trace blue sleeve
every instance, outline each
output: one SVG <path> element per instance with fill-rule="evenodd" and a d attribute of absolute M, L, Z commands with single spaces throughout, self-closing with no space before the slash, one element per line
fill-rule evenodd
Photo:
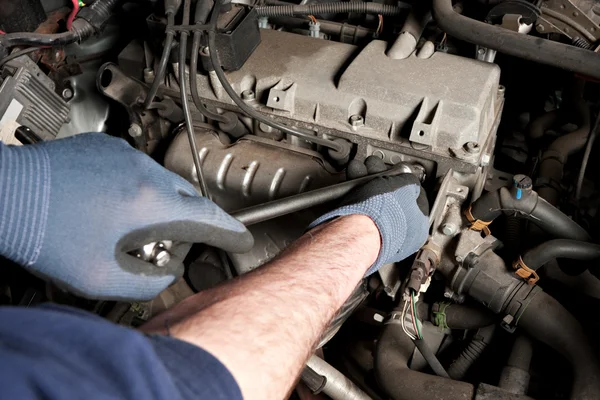
<path fill-rule="evenodd" d="M 243 399 L 239 387 L 227 368 L 213 356 L 200 348 L 170 337 L 160 336 L 145 336 L 136 331 L 110 323 L 94 315 L 75 309 L 53 305 L 34 308 L 0 307 L 0 376 L 1 398 L 12 399 L 137 399 L 157 400 L 216 399 Z"/>

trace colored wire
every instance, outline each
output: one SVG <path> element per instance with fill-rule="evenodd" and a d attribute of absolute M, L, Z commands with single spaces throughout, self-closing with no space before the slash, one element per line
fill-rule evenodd
<path fill-rule="evenodd" d="M 418 339 L 412 334 L 408 331 L 405 325 L 406 314 L 408 307 L 408 300 L 404 300 L 403 313 L 402 311 L 401 318 L 401 325 L 403 330 L 407 336 L 413 340 L 414 340 Z"/>
<path fill-rule="evenodd" d="M 308 15 L 308 17 L 313 23 L 317 23 L 317 21 L 316 17 L 315 17 L 312 15 Z"/>
<path fill-rule="evenodd" d="M 377 35 L 381 34 L 383 30 L 383 16 L 382 14 L 378 14 L 378 17 L 379 21 L 378 26 L 376 31 Z"/>
<path fill-rule="evenodd" d="M 420 328 L 420 324 L 417 317 L 415 299 L 414 293 L 415 292 L 411 293 L 411 309 L 413 325 L 414 325 L 416 334 L 417 334 L 418 338 L 422 339 L 423 338 L 422 333 Z"/>
<path fill-rule="evenodd" d="M 70 30 L 72 26 L 72 24 L 80 8 L 79 1 L 80 0 L 72 0 L 73 8 L 71 12 L 68 17 L 66 24 L 68 30 Z"/>

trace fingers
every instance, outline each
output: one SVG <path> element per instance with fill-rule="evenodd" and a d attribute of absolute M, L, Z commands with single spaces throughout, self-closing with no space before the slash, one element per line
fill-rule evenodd
<path fill-rule="evenodd" d="M 137 249 L 150 242 L 164 240 L 180 241 L 190 243 L 205 243 L 212 246 L 221 248 L 229 252 L 242 253 L 250 250 L 254 244 L 252 236 L 241 222 L 230 216 L 211 201 L 205 198 L 197 196 L 183 196 L 179 195 L 177 199 L 157 210 L 147 219 L 145 224 L 125 235 L 119 242 L 119 250 L 126 252 Z"/>

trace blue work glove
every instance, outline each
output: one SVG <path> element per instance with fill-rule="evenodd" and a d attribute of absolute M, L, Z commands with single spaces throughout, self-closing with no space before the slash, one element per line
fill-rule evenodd
<path fill-rule="evenodd" d="M 411 174 L 403 174 L 394 176 L 377 177 L 349 193 L 344 199 L 340 207 L 320 217 L 309 226 L 311 228 L 340 216 L 359 214 L 368 216 L 374 221 L 379 230 L 381 238 L 381 249 L 377 259 L 367 272 L 367 276 L 375 272 L 385 264 L 401 261 L 419 250 L 423 245 L 428 237 L 429 227 L 428 218 L 429 208 L 427 198 L 417 177 Z"/>
<path fill-rule="evenodd" d="M 183 273 L 182 254 L 175 254 L 165 266 L 160 267 L 129 254 L 148 243 L 165 240 L 189 243 L 201 242 L 233 252 L 245 252 L 253 246 L 252 236 L 240 222 L 228 215 L 208 199 L 199 197 L 192 185 L 177 175 L 165 169 L 146 155 L 134 149 L 123 140 L 98 133 L 88 133 L 69 138 L 27 146 L 6 146 L 0 143 L 0 255 L 20 264 L 31 272 L 79 295 L 99 299 L 151 299 Z"/>

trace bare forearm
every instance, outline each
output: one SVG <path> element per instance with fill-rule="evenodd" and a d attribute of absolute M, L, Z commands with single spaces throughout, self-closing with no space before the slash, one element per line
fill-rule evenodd
<path fill-rule="evenodd" d="M 379 232 L 371 220 L 364 216 L 350 216 L 340 218 L 306 234 L 295 244 L 275 260 L 251 273 L 218 287 L 190 297 L 146 328 L 161 327 L 168 323 L 171 335 L 199 346 L 212 353 L 226 365 L 238 382 L 245 398 L 277 399 L 285 397 L 324 329 L 377 257 L 380 244 Z"/>

